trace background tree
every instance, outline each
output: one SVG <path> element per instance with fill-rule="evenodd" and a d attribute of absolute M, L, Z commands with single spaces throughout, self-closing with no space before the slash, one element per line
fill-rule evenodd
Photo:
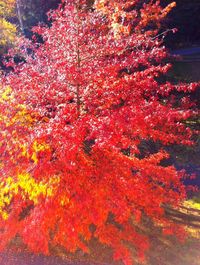
<path fill-rule="evenodd" d="M 189 47 L 192 45 L 199 45 L 200 41 L 200 33 L 199 26 L 200 20 L 199 16 L 200 8 L 200 2 L 198 1 L 177 0 L 176 3 L 176 8 L 173 9 L 170 13 L 165 23 L 166 27 L 176 27 L 178 30 L 175 36 L 170 34 L 166 37 L 166 45 L 171 48 L 174 49 L 174 48 Z M 168 0 L 163 0 L 163 5 L 169 4 L 172 1 Z"/>
<path fill-rule="evenodd" d="M 174 233 L 182 239 L 184 230 L 165 219 L 163 206 L 167 204 L 176 207 L 185 196 L 185 189 L 182 180 L 183 175 L 172 166 L 165 166 L 164 160 L 169 156 L 162 148 L 154 153 L 141 154 L 139 146 L 143 141 L 161 142 L 163 146 L 174 143 L 181 144 L 192 144 L 191 138 L 192 132 L 183 122 L 195 113 L 195 107 L 191 104 L 189 96 L 184 96 L 177 105 L 174 100 L 173 91 L 181 91 L 189 93 L 196 89 L 196 84 L 172 84 L 158 79 L 171 67 L 163 62 L 167 54 L 159 35 L 160 22 L 175 4 L 171 4 L 163 9 L 158 2 L 146 1 L 98 1 L 88 8 L 88 1 L 79 1 L 65 0 L 56 11 L 49 13 L 53 22 L 51 27 L 37 27 L 32 30 L 43 37 L 44 44 L 34 44 L 24 40 L 21 45 L 21 52 L 27 62 L 15 66 L 11 60 L 8 64 L 14 66 L 14 72 L 2 78 L 3 87 L 12 87 L 13 99 L 12 104 L 4 100 L 1 106 L 1 114 L 6 108 L 9 122 L 5 118 L 0 120 L 1 136 L 1 192 L 2 196 L 1 209 L 2 213 L 0 235 L 2 249 L 16 233 L 21 236 L 30 249 L 36 252 L 49 253 L 49 245 L 61 245 L 73 253 L 79 248 L 87 252 L 87 242 L 93 237 L 114 249 L 114 258 L 123 260 L 125 264 L 132 264 L 128 243 L 134 245 L 141 260 L 148 247 L 148 240 L 136 230 L 132 224 L 141 221 L 141 216 L 148 216 L 167 233 Z M 33 120 L 28 124 L 15 116 L 22 105 Z M 37 185 L 43 187 L 41 192 L 35 194 Z"/>
<path fill-rule="evenodd" d="M 55 9 L 58 5 L 60 2 L 60 0 L 45 0 L 47 1 L 41 0 L 26 0 L 28 1 L 22 0 L 17 0 L 17 13 L 21 31 L 25 36 L 30 38 L 32 35 L 31 28 L 39 23 L 49 23 L 46 13 L 51 9 Z"/>
<path fill-rule="evenodd" d="M 15 14 L 14 9 L 15 11 L 15 0 L 5 0 L 7 1 L 1 0 L 0 3 L 0 52 L 2 53 L 6 48 L 11 47 L 12 44 L 14 43 L 16 35 L 16 26 L 12 23 L 9 20 L 16 15 Z"/>
<path fill-rule="evenodd" d="M 0 42 L 0 54 L 6 53 L 8 49 L 12 47 L 16 40 L 16 35 L 22 34 L 27 37 L 31 38 L 32 35 L 31 30 L 32 26 L 36 25 L 40 22 L 50 23 L 47 18 L 46 13 L 51 9 L 55 9 L 58 5 L 60 1 L 59 0 L 37 1 L 27 0 L 29 1 L 17 0 L 5 0 L 7 1 L 2 0 L 0 3 L 0 31 L 1 35 Z"/>

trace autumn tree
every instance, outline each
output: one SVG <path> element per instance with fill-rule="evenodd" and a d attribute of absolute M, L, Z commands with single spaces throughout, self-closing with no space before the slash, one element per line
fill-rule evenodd
<path fill-rule="evenodd" d="M 183 174 L 176 171 L 174 166 L 164 166 L 164 161 L 169 155 L 162 149 L 155 153 L 142 154 L 139 146 L 144 141 L 160 142 L 163 146 L 175 143 L 180 144 L 192 144 L 191 137 L 192 131 L 184 125 L 184 120 L 195 114 L 195 110 L 188 96 L 184 96 L 179 103 L 175 105 L 173 91 L 191 92 L 196 88 L 196 84 L 186 85 L 182 84 L 174 85 L 159 78 L 165 74 L 171 65 L 163 63 L 167 53 L 159 36 L 159 24 L 174 4 L 161 8 L 158 1 L 96 1 L 93 5 L 83 0 L 64 0 L 57 10 L 49 14 L 53 22 L 51 27 L 34 27 L 33 32 L 42 36 L 44 43 L 38 44 L 23 40 L 20 50 L 26 62 L 16 65 L 11 60 L 6 64 L 14 66 L 14 71 L 6 76 L 2 76 L 3 93 L 1 103 L 1 112 L 4 117 L 0 119 L 1 163 L 1 204 L 0 243 L 2 249 L 17 233 L 33 252 L 49 253 L 49 246 L 61 245 L 73 253 L 79 248 L 88 253 L 88 242 L 93 237 L 114 249 L 114 259 L 121 259 L 126 264 L 132 264 L 129 246 L 133 244 L 141 260 L 148 247 L 148 240 L 135 229 L 133 223 L 141 223 L 141 216 L 147 216 L 167 233 L 174 233 L 181 238 L 182 234 L 181 228 L 171 223 L 165 218 L 163 208 L 166 204 L 175 207 L 184 199 L 185 189 L 182 180 Z"/>

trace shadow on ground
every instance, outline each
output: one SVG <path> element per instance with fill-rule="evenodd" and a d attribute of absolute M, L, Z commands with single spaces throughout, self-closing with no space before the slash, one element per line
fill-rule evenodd
<path fill-rule="evenodd" d="M 144 220 L 142 225 L 138 226 L 137 229 L 144 234 L 148 235 L 151 243 L 151 247 L 147 255 L 145 265 L 200 265 L 200 208 L 192 208 L 190 203 L 185 203 L 178 209 L 172 209 L 166 206 L 166 216 L 171 220 L 179 224 L 184 224 L 188 232 L 188 236 L 185 242 L 181 243 L 175 236 L 163 235 L 161 228 L 155 227 L 150 220 Z M 114 262 L 112 259 L 112 250 L 109 248 L 100 244 L 97 240 L 91 240 L 90 245 L 91 250 L 90 254 L 85 254 L 81 251 L 78 251 L 74 254 L 69 254 L 63 249 L 59 247 L 52 249 L 52 254 L 49 258 L 42 255 L 35 255 L 27 252 L 25 248 L 22 252 L 19 252 L 19 242 L 16 241 L 12 243 L 8 251 L 0 254 L 0 265 L 122 265 L 122 262 Z M 135 265 L 142 265 L 135 258 Z M 133 248 L 132 252 L 134 257 L 135 253 Z"/>

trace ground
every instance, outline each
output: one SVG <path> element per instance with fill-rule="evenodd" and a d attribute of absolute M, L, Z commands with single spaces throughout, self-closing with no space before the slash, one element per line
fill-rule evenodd
<path fill-rule="evenodd" d="M 149 251 L 145 265 L 200 265 L 200 203 L 199 198 L 187 201 L 178 209 L 166 208 L 166 214 L 168 218 L 175 221 L 175 222 L 184 224 L 188 233 L 187 239 L 184 243 L 180 243 L 174 236 L 166 236 L 162 234 L 160 229 L 154 226 L 150 220 L 146 219 L 143 220 L 143 224 L 137 227 L 141 232 L 149 236 L 151 243 L 151 247 Z M 15 239 L 10 246 L 8 250 L 0 254 L 0 265 L 122 265 L 122 262 L 113 262 L 112 257 L 112 250 L 107 247 L 100 244 L 95 240 L 90 241 L 91 250 L 91 254 L 84 254 L 83 252 L 79 251 L 72 255 L 72 254 L 67 253 L 62 249 L 58 247 L 51 250 L 52 255 L 48 257 L 41 255 L 35 255 L 30 253 L 25 249 L 20 252 L 19 241 Z M 135 265 L 143 265 L 135 259 Z M 134 255 L 134 249 L 133 251 L 133 257 Z"/>

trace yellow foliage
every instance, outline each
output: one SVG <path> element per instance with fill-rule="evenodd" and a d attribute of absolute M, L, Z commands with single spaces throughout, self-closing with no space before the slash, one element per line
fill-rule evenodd
<path fill-rule="evenodd" d="M 32 201 L 35 205 L 37 204 L 40 196 L 47 197 L 45 198 L 49 197 L 53 196 L 53 195 L 55 184 L 59 183 L 60 180 L 59 177 L 52 177 L 49 181 L 44 183 L 43 181 L 37 182 L 30 174 L 26 173 L 22 173 L 24 174 L 18 174 L 18 176 L 14 178 L 12 177 L 8 177 L 3 181 L 0 184 L 0 215 L 1 215 L 3 219 L 7 219 L 9 215 L 7 211 L 6 210 L 6 206 L 8 206 L 11 204 L 12 200 L 15 195 L 20 194 L 22 198 L 23 199 L 27 200 L 27 199 Z"/>
<path fill-rule="evenodd" d="M 4 101 L 8 101 L 12 100 L 12 95 L 11 97 L 12 91 L 12 90 L 8 85 L 7 87 L 3 88 L 5 89 L 1 88 L 0 93 L 0 103 L 3 103 Z"/>
<path fill-rule="evenodd" d="M 6 0 L 2 1 L 0 0 L 0 46 L 1 50 L 4 50 L 5 47 L 9 47 L 14 43 L 16 35 L 16 30 L 17 32 L 16 26 L 8 21 L 9 18 L 14 16 L 14 15 L 16 0 Z"/>
<path fill-rule="evenodd" d="M 38 162 L 38 158 L 37 156 L 38 152 L 44 151 L 46 150 L 50 150 L 50 146 L 48 144 L 44 143 L 39 143 L 36 141 L 35 140 L 32 146 L 32 150 L 33 151 L 29 152 L 26 144 L 20 144 L 19 146 L 21 149 L 21 155 L 27 158 L 29 158 L 34 161 L 35 164 L 39 163 Z"/>
<path fill-rule="evenodd" d="M 6 116 L 6 112 L 2 113 L 0 113 L 0 121 L 3 120 L 7 125 L 11 125 L 16 123 L 26 126 L 32 126 L 37 119 L 36 120 L 36 115 L 33 114 L 35 113 L 30 114 L 27 109 L 25 105 L 19 104 L 15 105 L 14 106 L 15 110 L 15 115 L 11 118 Z M 11 104 L 15 104 L 14 101 L 14 95 L 11 88 L 8 86 L 4 87 L 0 87 L 0 103 L 4 103 L 6 102 Z"/>
<path fill-rule="evenodd" d="M 3 121 L 6 125 L 7 126 L 11 126 L 17 124 L 25 128 L 28 128 L 33 127 L 38 120 L 38 116 L 37 113 L 30 113 L 24 105 L 20 104 L 15 105 L 14 98 L 14 96 L 12 90 L 8 85 L 7 87 L 3 88 L 0 89 L 0 103 L 5 103 L 5 102 L 11 105 L 13 104 L 14 112 L 13 111 L 14 114 L 10 117 L 9 112 L 8 114 L 5 110 L 3 113 L 0 113 L 0 121 Z M 33 160 L 35 164 L 39 161 L 38 160 L 37 156 L 39 152 L 47 150 L 50 150 L 50 146 L 48 145 L 44 142 L 39 142 L 36 140 L 32 143 L 31 148 L 28 149 L 27 144 L 24 140 L 25 139 L 19 139 L 19 135 L 14 132 L 13 133 L 13 140 L 16 144 L 15 145 L 17 149 L 21 149 L 21 155 L 29 159 Z"/>
<path fill-rule="evenodd" d="M 7 16 L 12 15 L 15 7 L 16 1 L 17 0 L 0 0 L 0 16 Z"/>
<path fill-rule="evenodd" d="M 33 146 L 33 153 L 31 157 L 32 160 L 36 163 L 38 162 L 37 153 L 41 151 L 50 150 L 50 146 L 45 143 L 39 143 L 36 141 L 34 141 Z"/>
<path fill-rule="evenodd" d="M 7 219 L 9 216 L 8 206 L 12 204 L 12 200 L 16 195 L 20 195 L 23 200 L 31 200 L 35 204 L 37 204 L 40 197 L 42 196 L 46 198 L 53 196 L 54 189 L 57 189 L 60 178 L 54 176 L 44 181 L 38 181 L 32 176 L 28 172 L 18 173 L 18 174 L 14 176 L 8 176 L 2 177 L 0 184 L 0 215 L 3 219 Z M 0 121 L 8 127 L 17 124 L 25 128 L 25 130 L 30 127 L 35 125 L 35 122 L 37 122 L 37 115 L 30 114 L 25 106 L 19 104 L 15 104 L 15 97 L 13 93 L 11 88 L 7 86 L 8 87 L 0 87 L 0 104 L 5 105 L 2 112 L 0 114 Z M 15 148 L 22 151 L 20 155 L 32 160 L 36 163 L 38 162 L 38 153 L 46 150 L 50 150 L 50 146 L 44 142 L 35 140 L 28 148 L 28 144 L 25 139 L 18 134 L 13 131 L 12 138 L 12 142 L 14 143 L 10 151 L 9 146 L 10 142 L 7 142 L 8 151 L 12 156 L 13 148 Z M 5 133 L 5 140 L 6 138 L 6 132 L 1 131 L 2 135 Z M 2 160 L 0 165 L 1 167 L 3 162 Z M 9 105 L 9 108 L 5 107 Z"/>

